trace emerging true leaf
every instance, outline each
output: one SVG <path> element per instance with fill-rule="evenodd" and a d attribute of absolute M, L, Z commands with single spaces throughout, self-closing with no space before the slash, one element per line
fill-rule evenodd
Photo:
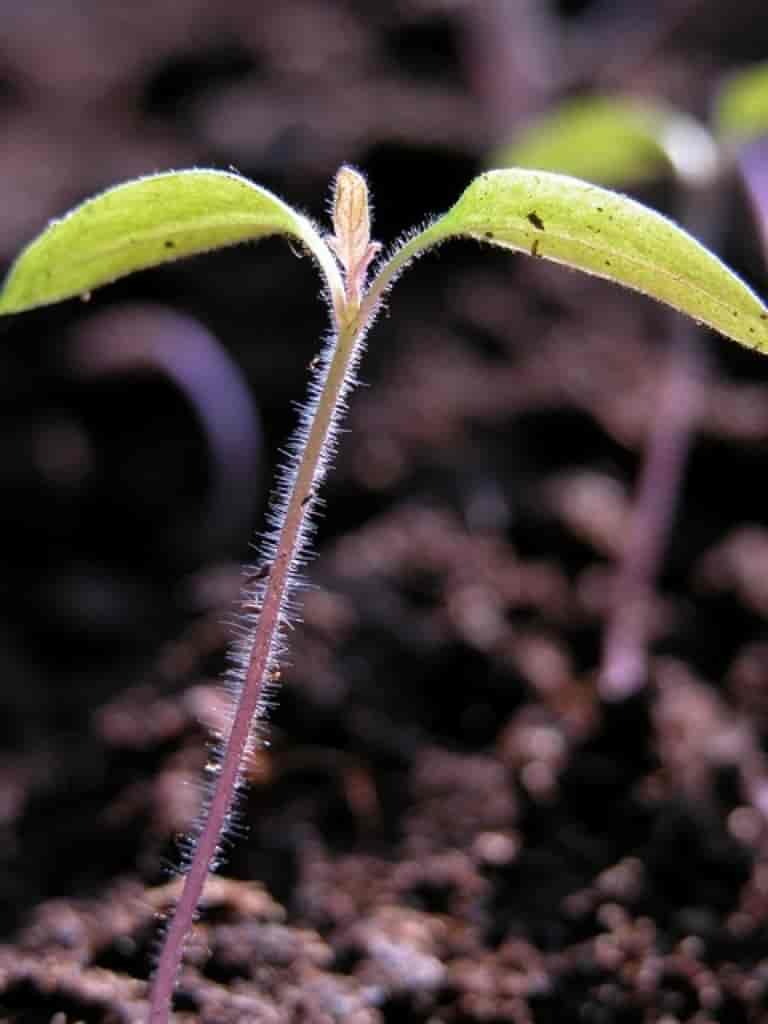
<path fill-rule="evenodd" d="M 718 134 L 737 143 L 747 142 L 760 136 L 768 134 L 768 63 L 760 63 L 731 77 L 720 91 L 715 104 L 714 119 Z"/>
<path fill-rule="evenodd" d="M 610 187 L 630 187 L 674 173 L 685 180 L 697 182 L 710 179 L 717 165 L 716 147 L 706 130 L 693 119 L 657 104 L 643 103 L 635 100 L 597 96 L 576 99 L 562 105 L 552 113 L 535 120 L 524 129 L 512 143 L 496 151 L 488 162 L 491 167 L 523 167 L 567 174 Z"/>
<path fill-rule="evenodd" d="M 666 303 L 744 345 L 768 353 L 768 309 L 757 295 L 713 254 L 673 222 L 625 196 L 562 175 L 518 169 L 487 172 L 474 180 L 452 209 L 404 246 L 400 262 L 446 239 L 463 236 L 547 258 L 633 288 Z"/>
<path fill-rule="evenodd" d="M 309 221 L 268 191 L 235 174 L 211 170 L 193 170 L 148 176 L 113 188 L 81 204 L 62 219 L 52 221 L 44 232 L 23 251 L 10 271 L 0 296 L 0 313 L 13 313 L 87 293 L 128 273 L 194 254 L 274 234 L 290 235 L 311 250 L 329 276 L 339 277 L 330 253 Z"/>

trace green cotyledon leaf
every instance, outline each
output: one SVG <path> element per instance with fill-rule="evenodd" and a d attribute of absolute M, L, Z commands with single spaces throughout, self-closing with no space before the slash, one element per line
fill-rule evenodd
<path fill-rule="evenodd" d="M 763 62 L 752 66 L 730 77 L 721 88 L 715 102 L 714 121 L 717 133 L 727 140 L 736 144 L 746 143 L 755 138 L 768 134 L 768 62 Z"/>
<path fill-rule="evenodd" d="M 415 254 L 452 237 L 467 237 L 542 257 L 613 281 L 654 297 L 746 346 L 768 353 L 768 308 L 752 290 L 718 258 L 672 221 L 627 197 L 564 175 L 520 169 L 490 171 L 475 179 L 452 208 L 423 231 L 411 238 L 392 260 L 393 273 Z"/>
<path fill-rule="evenodd" d="M 47 228 L 23 250 L 9 272 L 0 295 L 0 313 L 14 313 L 84 294 L 130 273 L 198 253 L 275 234 L 284 234 L 304 244 L 315 256 L 332 283 L 339 278 L 334 259 L 312 224 L 273 194 L 236 174 L 213 170 L 190 170 L 146 176 L 110 189 L 82 203 L 63 218 L 51 221 Z"/>
<path fill-rule="evenodd" d="M 573 99 L 531 122 L 521 130 L 511 143 L 495 151 L 488 162 L 491 168 L 519 167 L 564 173 L 612 188 L 626 187 L 661 178 L 672 173 L 692 184 L 713 179 L 718 163 L 716 145 L 706 129 L 692 118 L 664 106 L 627 98 L 595 95 Z"/>

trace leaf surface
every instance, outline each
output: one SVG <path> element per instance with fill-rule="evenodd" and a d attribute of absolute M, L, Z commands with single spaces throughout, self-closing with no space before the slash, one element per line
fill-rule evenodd
<path fill-rule="evenodd" d="M 768 134 L 768 63 L 759 63 L 730 77 L 720 91 L 715 104 L 714 121 L 718 134 L 738 144 Z"/>
<path fill-rule="evenodd" d="M 452 209 L 403 246 L 403 259 L 452 237 L 468 237 L 551 260 L 624 285 L 658 299 L 744 345 L 768 353 L 768 309 L 756 293 L 712 253 L 669 219 L 629 198 L 570 177 L 538 171 L 519 169 L 488 172 L 475 179 Z"/>
<path fill-rule="evenodd" d="M 110 189 L 81 204 L 60 220 L 53 220 L 43 232 L 24 249 L 9 272 L 0 295 L 0 313 L 14 313 L 86 293 L 127 274 L 198 253 L 275 234 L 286 234 L 304 243 L 324 266 L 325 271 L 335 272 L 332 256 L 309 221 L 268 191 L 235 174 L 212 170 L 190 170 L 143 177 Z"/>
<path fill-rule="evenodd" d="M 708 132 L 694 119 L 659 104 L 646 103 L 631 99 L 597 95 L 568 101 L 550 113 L 534 120 L 508 145 L 496 151 L 489 162 L 492 167 L 523 167 L 567 174 L 609 187 L 630 187 L 673 174 L 693 183 L 711 178 L 717 167 L 717 149 Z"/>

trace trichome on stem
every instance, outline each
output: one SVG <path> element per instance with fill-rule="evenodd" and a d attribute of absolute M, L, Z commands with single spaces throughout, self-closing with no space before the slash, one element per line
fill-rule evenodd
<path fill-rule="evenodd" d="M 342 269 L 344 290 L 331 295 L 333 332 L 310 386 L 310 397 L 291 445 L 289 461 L 281 473 L 270 514 L 271 530 L 261 552 L 264 579 L 254 583 L 245 597 L 251 608 L 259 609 L 246 618 L 228 676 L 234 699 L 233 717 L 227 737 L 217 748 L 213 786 L 192 839 L 192 853 L 180 897 L 168 927 L 152 985 L 150 1000 L 150 1024 L 167 1021 L 168 1008 L 183 954 L 184 940 L 190 930 L 208 873 L 216 868 L 221 844 L 243 776 L 243 767 L 254 745 L 254 723 L 263 716 L 283 648 L 283 633 L 290 618 L 291 597 L 309 533 L 312 509 L 333 452 L 335 428 L 352 384 L 367 323 L 359 318 L 361 296 L 368 264 L 381 246 L 370 241 L 370 217 L 366 182 L 357 172 L 344 166 L 337 175 L 333 207 L 334 236 L 329 241 Z"/>

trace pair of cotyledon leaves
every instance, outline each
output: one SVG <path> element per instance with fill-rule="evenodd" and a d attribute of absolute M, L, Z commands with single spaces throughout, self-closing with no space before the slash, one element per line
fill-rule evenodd
<path fill-rule="evenodd" d="M 713 256 L 672 223 L 628 199 L 567 177 L 519 168 L 541 168 L 620 187 L 671 170 L 684 185 L 712 181 L 719 162 L 719 143 L 742 142 L 768 130 L 768 63 L 731 76 L 716 96 L 712 134 L 688 116 L 659 106 L 601 97 L 573 101 L 531 126 L 511 146 L 495 155 L 496 165 L 514 164 L 517 168 L 477 178 L 451 210 L 407 243 L 409 256 L 451 237 L 468 236 L 545 257 L 640 290 L 754 348 L 766 349 L 765 305 Z M 61 221 L 56 221 L 20 255 L 0 294 L 0 313 L 17 312 L 84 293 L 131 272 L 196 253 L 273 234 L 283 234 L 302 243 L 314 254 L 330 282 L 339 277 L 333 255 L 311 223 L 269 192 L 236 175 L 213 171 L 189 171 L 148 177 L 114 188 L 81 205 Z"/>
<path fill-rule="evenodd" d="M 624 196 L 567 176 L 528 169 L 490 171 L 474 180 L 451 209 L 413 237 L 393 263 L 456 237 L 469 237 L 552 260 L 622 284 L 656 298 L 746 346 L 768 352 L 768 308 L 753 291 L 709 251 L 671 221 Z M 313 253 L 330 282 L 339 281 L 334 256 L 313 223 L 271 193 L 236 174 L 211 170 L 192 170 L 154 175 L 117 186 L 83 203 L 62 219 L 55 221 L 19 255 L 0 293 L 0 314 L 14 313 L 86 293 L 130 273 L 193 254 L 281 233 Z"/>

